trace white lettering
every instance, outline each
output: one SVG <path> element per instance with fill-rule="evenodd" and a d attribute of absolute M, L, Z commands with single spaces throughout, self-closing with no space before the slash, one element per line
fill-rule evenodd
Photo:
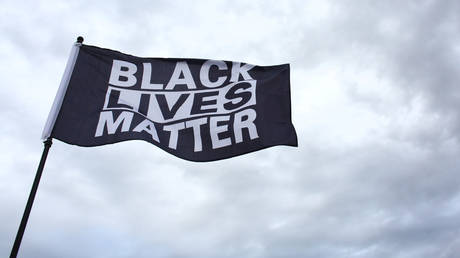
<path fill-rule="evenodd" d="M 233 82 L 239 81 L 239 78 L 240 74 L 242 75 L 244 80 L 253 80 L 253 78 L 249 75 L 248 71 L 254 67 L 254 65 L 248 64 L 244 64 L 242 67 L 240 62 L 233 62 L 232 67 L 231 77 L 230 81 Z"/>
<path fill-rule="evenodd" d="M 227 121 L 231 118 L 228 114 L 227 116 L 218 116 L 210 117 L 210 133 L 212 142 L 212 146 L 214 150 L 215 149 L 231 145 L 231 138 L 229 138 L 219 139 L 219 135 L 220 133 L 228 131 L 228 126 L 227 124 L 218 126 L 217 123 L 223 121 Z"/>
<path fill-rule="evenodd" d="M 114 134 L 121 123 L 122 125 L 121 132 L 125 132 L 129 130 L 133 116 L 132 112 L 123 111 L 118 117 L 114 123 L 113 115 L 113 111 L 104 111 L 100 113 L 100 116 L 95 135 L 95 137 L 102 136 L 103 134 L 105 125 L 107 125 L 107 128 L 108 134 Z"/>
<path fill-rule="evenodd" d="M 255 110 L 251 109 L 245 109 L 235 114 L 234 123 L 234 128 L 235 142 L 238 143 L 243 142 L 242 131 L 243 128 L 247 128 L 249 132 L 250 140 L 254 139 L 259 137 L 258 136 L 257 129 L 254 123 L 254 122 L 256 118 L 256 114 Z M 245 118 L 245 120 L 242 119 Z"/>
<path fill-rule="evenodd" d="M 169 143 L 168 147 L 172 149 L 176 149 L 177 148 L 178 134 L 179 130 L 185 129 L 184 122 L 181 122 L 179 123 L 169 125 L 165 125 L 163 128 L 163 130 L 171 132 L 170 133 Z"/>
<path fill-rule="evenodd" d="M 207 118 L 200 118 L 194 120 L 186 121 L 186 127 L 188 128 L 192 127 L 193 128 L 194 138 L 194 152 L 202 151 L 202 141 L 200 129 L 201 125 L 203 125 L 207 123 Z"/>
<path fill-rule="evenodd" d="M 135 132 L 139 132 L 144 131 L 148 133 L 152 136 L 152 139 L 158 142 L 159 142 L 159 138 L 155 126 L 150 120 L 146 119 L 139 124 L 132 130 Z"/>
<path fill-rule="evenodd" d="M 163 84 L 152 84 L 151 81 L 151 76 L 152 70 L 151 63 L 143 63 L 143 69 L 144 67 L 143 74 L 141 88 L 141 89 L 156 90 L 162 90 L 163 88 Z"/>
<path fill-rule="evenodd" d="M 203 85 L 209 88 L 213 88 L 221 86 L 225 81 L 227 77 L 226 76 L 222 76 L 218 77 L 217 81 L 213 82 L 210 81 L 209 74 L 210 68 L 213 66 L 217 66 L 219 70 L 225 70 L 228 68 L 225 62 L 223 61 L 207 60 L 202 66 L 200 70 L 200 80 Z"/>
<path fill-rule="evenodd" d="M 122 87 L 130 87 L 135 85 L 136 83 L 136 79 L 134 75 L 136 73 L 137 69 L 136 65 L 125 61 L 117 60 L 113 60 L 112 68 L 109 80 L 109 84 Z M 126 80 L 120 80 L 120 78 L 126 78 Z"/>
<path fill-rule="evenodd" d="M 176 63 L 175 69 L 165 89 L 170 90 L 175 89 L 173 88 L 177 85 L 187 85 L 188 90 L 189 89 L 196 89 L 196 87 L 195 83 L 191 74 L 191 72 L 186 62 L 187 61 L 181 61 Z M 183 78 L 179 77 L 183 74 Z"/>

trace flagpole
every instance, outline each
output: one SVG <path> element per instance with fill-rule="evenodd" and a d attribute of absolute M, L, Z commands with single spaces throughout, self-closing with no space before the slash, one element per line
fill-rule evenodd
<path fill-rule="evenodd" d="M 44 147 L 39 165 L 37 171 L 28 199 L 23 215 L 17 234 L 15 240 L 10 256 L 10 258 L 16 258 L 19 250 L 24 233 L 28 220 L 33 204 L 44 167 L 49 150 L 52 144 L 52 138 L 47 138 L 44 142 Z"/>
<path fill-rule="evenodd" d="M 57 116 L 58 111 L 62 103 L 63 98 L 66 91 L 69 80 L 78 54 L 78 50 L 84 40 L 83 37 L 79 36 L 71 51 L 60 85 L 49 116 L 47 120 L 42 134 L 42 138 L 44 141 L 44 147 L 41 158 L 31 190 L 16 237 L 10 254 L 10 258 L 16 258 L 19 250 L 24 233 L 37 191 L 43 170 L 49 150 L 52 144 L 51 132 L 54 126 Z"/>

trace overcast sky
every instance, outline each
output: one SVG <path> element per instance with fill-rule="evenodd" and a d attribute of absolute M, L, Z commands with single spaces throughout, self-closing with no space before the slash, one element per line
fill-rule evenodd
<path fill-rule="evenodd" d="M 86 44 L 114 49 L 137 56 L 206 58 L 240 61 L 260 65 L 291 64 L 291 87 L 293 120 L 299 139 L 299 148 L 280 146 L 226 160 L 207 163 L 197 163 L 181 160 L 146 142 L 134 141 L 84 149 L 54 140 L 18 257 L 48 258 L 107 257 L 236 258 L 247 257 L 280 258 L 395 257 L 408 258 L 431 257 L 455 258 L 460 251 L 460 1 L 450 1 L 267 1 L 6 1 L 0 5 L 0 120 L 0 257 L 8 257 L 22 215 L 43 147 L 40 136 L 57 89 L 72 45 L 78 35 L 84 36 Z"/>

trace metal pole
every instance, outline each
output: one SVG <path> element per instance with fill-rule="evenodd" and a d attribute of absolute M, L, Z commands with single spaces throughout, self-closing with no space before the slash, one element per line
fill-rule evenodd
<path fill-rule="evenodd" d="M 33 204 L 38 187 L 49 150 L 52 144 L 52 140 L 53 139 L 49 138 L 44 141 L 44 147 L 40 162 L 37 171 L 28 200 L 26 206 L 15 240 L 10 256 L 10 258 L 16 258 L 20 247 L 23 236 L 28 220 Z"/>

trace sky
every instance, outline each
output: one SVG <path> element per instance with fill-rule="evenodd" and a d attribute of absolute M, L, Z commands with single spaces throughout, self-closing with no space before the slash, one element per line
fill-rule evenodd
<path fill-rule="evenodd" d="M 86 44 L 104 47 L 139 56 L 197 58 L 238 61 L 261 65 L 291 64 L 292 119 L 299 139 L 299 148 L 279 146 L 229 159 L 206 163 L 197 163 L 179 159 L 146 142 L 132 141 L 98 147 L 85 148 L 69 145 L 57 140 L 53 142 L 18 257 L 120 257 L 209 258 L 380 257 L 411 258 L 428 257 L 455 258 L 460 252 L 460 104 L 460 2 L 455 0 L 435 1 L 368 1 L 362 0 L 264 1 L 35 1 L 3 0 L 0 9 L 0 94 L 3 98 L 0 104 L 0 257 L 7 257 L 10 253 L 43 148 L 40 136 L 60 82 L 71 47 L 79 35 L 83 36 Z"/>

